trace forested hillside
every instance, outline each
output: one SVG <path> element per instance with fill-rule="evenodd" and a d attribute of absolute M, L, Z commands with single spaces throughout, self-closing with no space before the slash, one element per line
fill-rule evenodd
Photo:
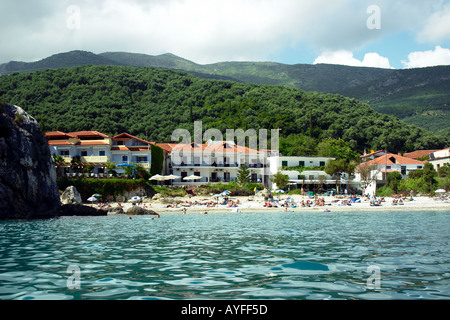
<path fill-rule="evenodd" d="M 0 64 L 0 75 L 10 74 L 16 72 L 26 72 L 49 69 L 87 65 L 113 65 L 143 67 L 154 67 L 188 72 L 196 76 L 207 79 L 228 80 L 245 83 L 283 85 L 304 90 L 325 93 L 336 93 L 357 99 L 367 103 L 377 111 L 387 114 L 391 114 L 408 123 L 417 125 L 426 129 L 444 134 L 450 130 L 450 79 L 449 74 L 450 66 L 444 66 L 399 70 L 324 64 L 311 65 L 307 64 L 298 64 L 292 65 L 270 62 L 223 62 L 201 65 L 171 54 L 152 55 L 122 52 L 107 52 L 99 54 L 78 50 L 69 52 L 56 54 L 36 62 L 12 62 Z"/>
<path fill-rule="evenodd" d="M 21 106 L 39 121 L 44 131 L 58 130 L 62 131 L 95 130 L 112 135 L 125 132 L 156 142 L 170 142 L 172 132 L 177 128 L 193 129 L 193 121 L 203 121 L 204 130 L 214 128 L 224 131 L 228 128 L 257 129 L 281 129 L 281 151 L 285 154 L 298 155 L 315 154 L 317 144 L 326 138 L 343 139 L 354 149 L 360 152 L 364 149 L 387 149 L 392 152 L 439 148 L 447 146 L 449 140 L 415 126 L 405 124 L 393 116 L 377 113 L 368 105 L 356 100 L 337 95 L 308 92 L 284 86 L 246 84 L 229 81 L 206 80 L 181 72 L 149 68 L 108 66 L 84 66 L 19 74 L 17 73 L 0 77 L 0 99 L 4 102 Z"/>

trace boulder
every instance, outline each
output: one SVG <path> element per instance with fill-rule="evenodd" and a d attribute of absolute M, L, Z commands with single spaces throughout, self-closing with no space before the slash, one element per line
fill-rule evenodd
<path fill-rule="evenodd" d="M 146 209 L 143 208 L 135 205 L 134 205 L 127 209 L 126 214 L 131 215 L 155 215 L 159 216 L 159 214 L 152 210 Z"/>
<path fill-rule="evenodd" d="M 107 212 L 103 210 L 83 205 L 75 204 L 66 204 L 68 205 L 63 205 L 60 207 L 59 214 L 61 216 L 106 216 Z"/>
<path fill-rule="evenodd" d="M 61 202 L 63 205 L 68 204 L 82 204 L 82 199 L 80 194 L 74 186 L 70 186 L 65 189 L 65 190 L 61 195 L 60 200 L 61 198 Z"/>
<path fill-rule="evenodd" d="M 61 205 L 56 179 L 56 171 L 52 160 L 48 143 L 36 120 L 19 107 L 2 104 L 0 108 L 0 219 L 20 219 L 45 218 L 57 216 Z"/>
<path fill-rule="evenodd" d="M 270 190 L 266 188 L 262 190 L 257 192 L 255 195 L 256 198 L 271 198 L 272 196 L 272 194 Z"/>
<path fill-rule="evenodd" d="M 107 212 L 111 214 L 120 214 L 124 213 L 124 211 L 122 207 L 110 207 L 112 208 L 107 208 Z"/>

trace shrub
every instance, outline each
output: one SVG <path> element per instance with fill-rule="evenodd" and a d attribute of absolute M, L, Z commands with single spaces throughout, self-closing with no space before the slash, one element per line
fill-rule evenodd
<path fill-rule="evenodd" d="M 88 179 L 84 178 L 72 179 L 66 177 L 62 177 L 57 179 L 58 188 L 61 190 L 65 190 L 69 186 L 74 186 L 79 192 L 83 200 L 85 200 L 94 194 L 97 193 L 101 194 L 103 199 L 110 197 L 112 197 L 115 201 L 117 197 L 125 194 L 125 192 L 129 192 L 142 187 L 146 190 L 147 194 L 150 195 L 155 193 L 154 189 L 143 180 L 111 179 Z"/>

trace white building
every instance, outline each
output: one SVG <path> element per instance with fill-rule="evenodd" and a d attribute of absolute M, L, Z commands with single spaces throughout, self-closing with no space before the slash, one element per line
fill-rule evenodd
<path fill-rule="evenodd" d="M 440 167 L 445 166 L 450 166 L 450 148 L 446 148 L 441 150 L 435 151 L 429 154 L 429 158 L 428 162 L 432 164 L 435 170 L 438 170 Z"/>
<path fill-rule="evenodd" d="M 376 190 L 378 184 L 385 183 L 386 181 L 387 174 L 393 172 L 397 172 L 401 174 L 403 178 L 407 178 L 409 172 L 423 168 L 425 162 L 394 154 L 388 153 L 376 157 L 357 166 L 354 182 L 355 182 L 360 184 L 364 194 L 375 194 Z M 362 172 L 366 168 L 371 169 L 366 174 L 366 179 Z M 363 184 L 369 184 L 366 186 Z"/>
<path fill-rule="evenodd" d="M 331 185 L 336 183 L 335 179 L 329 175 L 322 169 L 329 160 L 333 160 L 336 158 L 324 157 L 289 156 L 272 156 L 267 160 L 270 165 L 270 174 L 272 175 L 280 172 L 288 176 L 290 185 L 296 188 L 301 188 L 307 186 L 310 188 L 318 187 L 324 185 Z M 301 171 L 295 169 L 303 167 L 308 169 Z M 276 188 L 275 184 L 272 188 Z"/>
<path fill-rule="evenodd" d="M 82 171 L 83 167 L 90 166 L 94 168 L 91 173 L 92 176 L 102 176 L 105 172 L 107 163 L 113 163 L 117 164 L 126 163 L 138 164 L 150 171 L 151 163 L 151 153 L 150 148 L 153 143 L 138 138 L 126 133 L 111 137 L 96 131 L 83 131 L 67 133 L 58 131 L 46 133 L 50 150 L 52 155 L 62 157 L 63 163 L 57 165 L 62 167 L 65 174 L 73 175 Z M 77 161 L 79 170 L 75 170 L 70 167 L 73 160 Z M 114 170 L 118 173 L 125 173 L 124 168 L 116 167 Z"/>
<path fill-rule="evenodd" d="M 151 146 L 156 144 L 153 142 L 149 142 L 131 135 L 127 133 L 122 133 L 112 138 L 111 155 L 110 161 L 117 164 L 124 163 L 140 164 L 145 170 L 150 170 L 151 166 Z"/>
<path fill-rule="evenodd" d="M 267 184 L 269 171 L 267 166 L 265 152 L 260 151 L 237 145 L 233 142 L 223 141 L 216 142 L 210 141 L 205 144 L 192 143 L 188 144 L 157 144 L 157 145 L 170 152 L 168 164 L 168 172 L 182 178 L 173 181 L 174 185 L 183 185 L 187 184 L 194 185 L 209 183 L 227 182 L 236 181 L 238 171 L 240 166 L 245 166 L 250 170 L 251 176 L 251 182 Z M 185 178 L 192 175 L 200 178 L 189 180 L 185 180 Z"/>

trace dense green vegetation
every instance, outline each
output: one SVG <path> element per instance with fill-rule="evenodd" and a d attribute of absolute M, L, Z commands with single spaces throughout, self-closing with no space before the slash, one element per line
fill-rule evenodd
<path fill-rule="evenodd" d="M 57 182 L 59 190 L 63 191 L 69 186 L 74 186 L 79 192 L 83 201 L 85 201 L 94 194 L 98 193 L 102 195 L 102 199 L 105 200 L 112 197 L 114 201 L 120 196 L 124 196 L 126 192 L 130 192 L 139 188 L 144 188 L 149 196 L 155 194 L 156 192 L 149 183 L 148 178 L 147 180 L 143 179 L 92 179 L 81 177 L 72 179 L 65 176 L 57 179 Z"/>
<path fill-rule="evenodd" d="M 108 52 L 99 54 L 83 51 L 73 51 L 54 55 L 39 61 L 29 63 L 23 62 L 11 62 L 0 65 L 0 75 L 4 74 L 87 65 L 113 65 L 143 67 L 152 67 L 185 71 L 202 78 L 209 79 L 231 80 L 236 82 L 277 85 L 282 85 L 309 91 L 314 91 L 324 93 L 335 93 L 360 100 L 367 103 L 379 112 L 394 115 L 407 123 L 414 124 L 434 132 L 439 131 L 441 135 L 449 137 L 450 121 L 450 78 L 448 77 L 450 66 L 442 66 L 399 70 L 323 64 L 310 65 L 306 64 L 289 65 L 271 62 L 223 62 L 201 65 L 171 54 L 164 54 L 156 56 L 143 54 L 120 52 Z"/>
<path fill-rule="evenodd" d="M 202 121 L 203 129 L 216 128 L 225 133 L 225 129 L 268 129 L 281 129 L 280 149 L 284 155 L 315 155 L 319 153 L 319 143 L 328 139 L 341 139 L 354 151 L 386 149 L 393 152 L 440 148 L 447 146 L 449 142 L 447 137 L 439 137 L 418 127 L 401 122 L 396 117 L 378 113 L 365 103 L 338 95 L 309 92 L 284 86 L 258 85 L 225 81 L 201 79 L 187 73 L 149 68 L 106 66 L 84 66 L 0 76 L 0 99 L 22 107 L 39 121 L 44 131 L 58 130 L 68 132 L 82 130 L 95 130 L 111 135 L 126 132 L 151 141 L 170 142 L 172 132 L 179 127 L 193 131 L 193 121 Z"/>
<path fill-rule="evenodd" d="M 416 170 L 409 173 L 407 179 L 402 179 L 402 176 L 398 172 L 388 173 L 386 184 L 382 187 L 377 189 L 377 195 L 385 196 L 389 196 L 396 194 L 410 195 L 410 192 L 424 194 L 433 194 L 435 190 L 439 189 L 450 190 L 450 167 L 445 166 L 436 171 L 430 163 L 426 163 L 423 169 Z"/>

